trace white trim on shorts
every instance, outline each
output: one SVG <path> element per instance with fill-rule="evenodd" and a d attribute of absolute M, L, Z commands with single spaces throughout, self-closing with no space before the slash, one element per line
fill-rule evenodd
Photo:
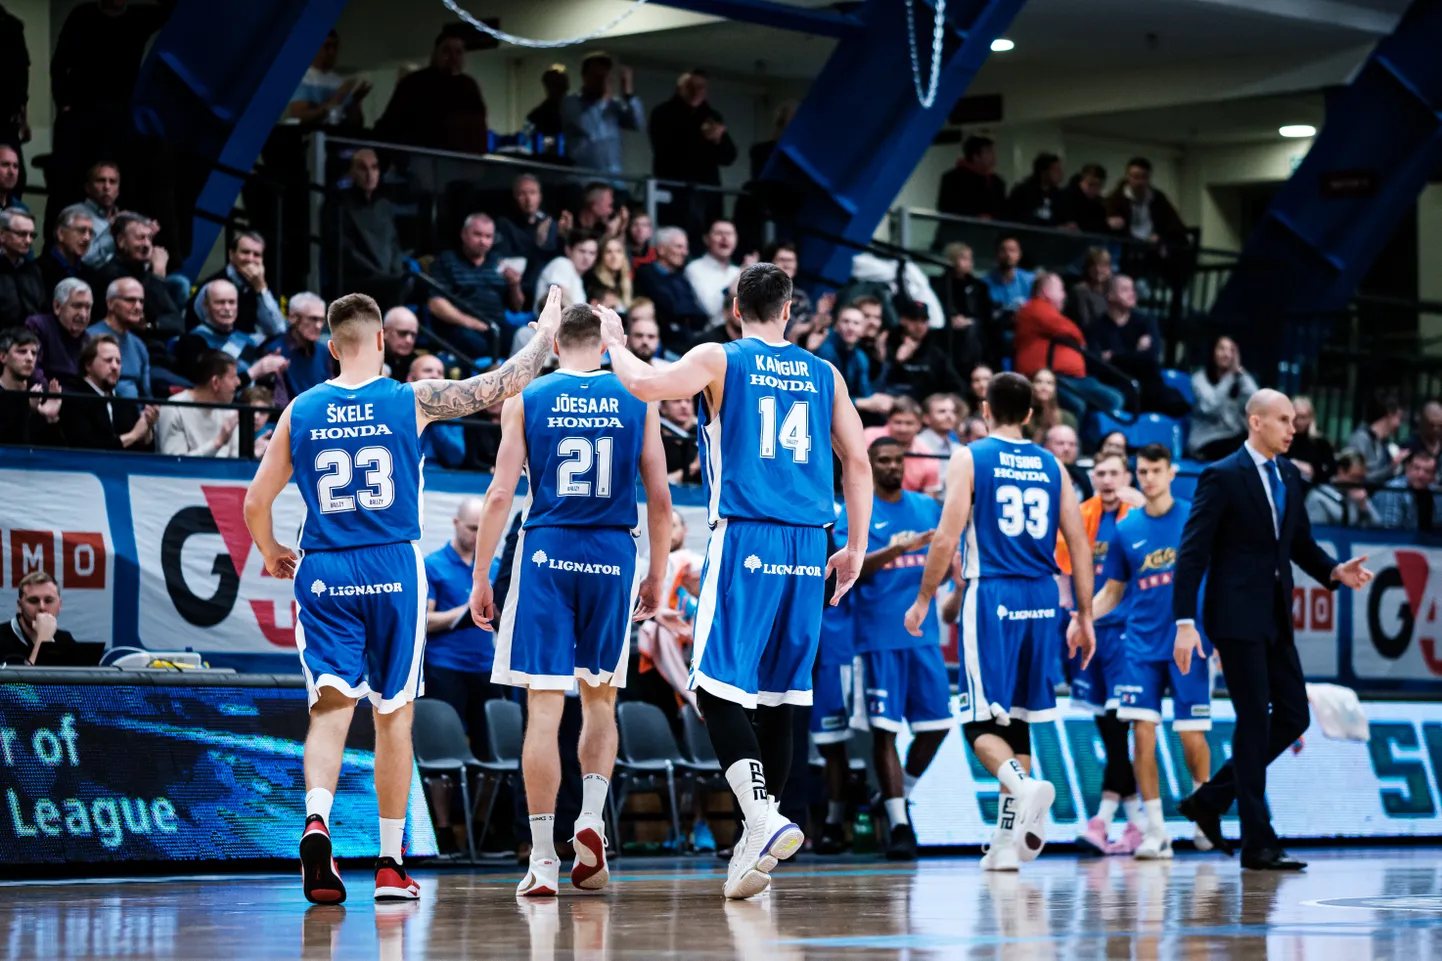
<path fill-rule="evenodd" d="M 872 716 L 869 719 L 871 726 L 875 729 L 893 733 L 899 733 L 902 729 L 904 721 L 897 721 L 889 718 Z"/>
<path fill-rule="evenodd" d="M 385 698 L 379 693 L 372 690 L 368 696 L 378 714 L 390 714 L 424 694 L 423 663 L 428 604 L 427 575 L 424 564 L 424 557 L 417 542 L 411 542 L 417 566 L 417 614 L 412 662 L 405 685 L 394 697 Z"/>
<path fill-rule="evenodd" d="M 1030 710 L 1013 706 L 1009 713 L 997 717 L 998 723 L 1004 726 L 1013 719 L 1030 723 L 1042 723 L 1056 720 L 1060 715 L 1060 708 L 1056 707 L 1038 710 Z"/>
<path fill-rule="evenodd" d="M 851 740 L 852 735 L 851 728 L 847 727 L 838 730 L 815 732 L 810 733 L 812 742 L 817 745 L 827 745 L 841 743 Z"/>
<path fill-rule="evenodd" d="M 869 729 L 869 719 L 865 714 L 865 700 L 862 685 L 862 675 L 863 669 L 861 656 L 853 656 L 852 664 L 837 664 L 825 669 L 833 669 L 839 672 L 842 690 L 851 689 L 850 704 L 850 712 L 847 718 L 847 724 L 841 729 L 811 733 L 812 742 L 818 745 L 841 743 L 851 739 L 853 730 L 865 731 Z"/>
<path fill-rule="evenodd" d="M 980 668 L 977 632 L 977 602 L 978 580 L 974 578 L 968 581 L 963 600 L 961 619 L 961 639 L 965 669 L 960 679 L 964 681 L 968 697 L 968 706 L 964 712 L 970 714 L 970 722 L 983 722 L 991 719 L 996 712 L 985 694 Z"/>
<path fill-rule="evenodd" d="M 523 683 L 515 678 L 525 678 L 510 670 L 511 649 L 518 604 L 509 602 L 509 598 L 503 600 L 503 608 L 499 629 L 495 632 L 493 668 L 490 680 L 496 684 L 512 686 L 532 686 L 529 682 Z M 519 530 L 513 558 L 511 573 L 511 593 L 519 597 L 519 580 L 521 576 L 526 532 L 523 519 L 522 526 Z M 568 678 L 568 689 L 573 680 Z"/>
<path fill-rule="evenodd" d="M 907 723 L 912 733 L 918 733 L 943 730 L 950 730 L 957 726 L 957 718 L 953 716 L 948 718 L 914 722 L 908 721 Z M 948 689 L 948 704 L 950 700 L 950 694 Z"/>
<path fill-rule="evenodd" d="M 354 701 L 368 696 L 372 690 L 363 678 L 359 685 L 353 687 L 343 680 L 332 674 L 324 674 L 316 679 L 305 659 L 304 654 L 306 648 L 304 628 L 300 616 L 300 606 L 297 602 L 294 626 L 294 636 L 302 670 L 306 683 L 308 698 L 308 710 L 314 707 L 320 697 L 320 689 L 328 687 L 337 690 Z M 292 578 L 299 584 L 300 569 L 305 556 L 302 552 Z"/>
<path fill-rule="evenodd" d="M 1189 731 L 1208 731 L 1212 729 L 1212 722 L 1211 718 L 1185 718 L 1187 719 L 1175 720 L 1171 723 L 1172 729 L 1178 732 Z"/>
<path fill-rule="evenodd" d="M 748 693 L 706 675 L 699 669 L 714 623 L 721 573 L 721 564 L 728 519 L 722 518 L 715 522 L 708 540 L 702 580 L 694 625 L 692 663 L 688 684 L 689 690 L 705 689 L 717 696 L 740 704 L 751 710 L 758 706 L 760 695 Z"/>
<path fill-rule="evenodd" d="M 1126 721 L 1140 721 L 1160 724 L 1164 721 L 1160 711 L 1137 707 L 1119 707 L 1117 713 L 1118 719 Z"/>

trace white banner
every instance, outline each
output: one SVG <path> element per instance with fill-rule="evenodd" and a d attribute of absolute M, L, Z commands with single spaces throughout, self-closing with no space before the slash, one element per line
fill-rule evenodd
<path fill-rule="evenodd" d="M 1320 585 L 1293 563 L 1293 591 L 1292 608 L 1294 636 L 1304 674 L 1310 677 L 1335 676 L 1339 669 L 1337 599 L 1336 593 Z M 1318 541 L 1319 546 L 1333 556 L 1337 556 L 1337 547 L 1329 541 Z"/>
<path fill-rule="evenodd" d="M 1442 550 L 1402 545 L 1354 543 L 1352 555 L 1368 555 L 1367 565 L 1377 576 L 1355 595 L 1352 604 L 1352 669 L 1359 679 L 1414 679 L 1435 680 L 1442 676 L 1442 626 L 1439 620 L 1439 602 L 1442 598 Z"/>

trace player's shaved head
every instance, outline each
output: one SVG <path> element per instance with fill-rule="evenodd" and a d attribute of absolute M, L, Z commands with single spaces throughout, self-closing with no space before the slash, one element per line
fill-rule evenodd
<path fill-rule="evenodd" d="M 367 294 L 355 293 L 340 297 L 332 303 L 327 313 L 327 322 L 333 341 L 337 341 L 343 350 L 369 336 L 373 336 L 376 330 L 382 328 L 382 313 L 376 301 Z"/>
<path fill-rule="evenodd" d="M 598 346 L 601 342 L 601 318 L 588 304 L 575 304 L 565 308 L 562 314 L 561 322 L 556 335 L 556 341 L 561 348 L 573 348 L 580 349 Z"/>

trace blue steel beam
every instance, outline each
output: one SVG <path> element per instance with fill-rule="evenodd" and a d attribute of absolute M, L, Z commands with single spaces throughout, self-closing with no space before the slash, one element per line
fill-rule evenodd
<path fill-rule="evenodd" d="M 862 21 L 854 17 L 824 9 L 811 9 L 762 0 L 651 0 L 660 5 L 791 31 L 837 38 L 853 35 L 864 27 Z"/>
<path fill-rule="evenodd" d="M 990 52 L 990 43 L 1004 32 L 1026 0 L 954 0 L 947 5 L 948 28 L 935 101 L 930 109 L 921 108 L 914 89 L 907 41 L 906 8 L 900 0 L 868 0 L 856 15 L 866 28 L 860 33 L 842 38 L 784 134 L 762 176 L 778 202 L 791 209 L 798 224 L 857 243 L 866 243 L 945 122 L 951 106 L 960 98 Z M 851 249 L 802 232 L 798 236 L 802 269 L 838 285 L 850 277 Z M 930 67 L 931 5 L 917 2 L 915 31 L 924 74 Z"/>

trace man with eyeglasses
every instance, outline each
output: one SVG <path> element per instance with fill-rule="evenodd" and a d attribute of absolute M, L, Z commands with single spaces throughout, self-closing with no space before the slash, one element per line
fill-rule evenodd
<path fill-rule="evenodd" d="M 312 292 L 306 291 L 291 296 L 288 305 L 289 326 L 286 333 L 267 342 L 262 350 L 267 354 L 278 353 L 289 361 L 289 365 L 277 380 L 274 404 L 282 408 L 293 398 L 332 377 L 334 368 L 327 342 L 321 343 L 321 337 L 326 319 L 326 304 L 322 298 Z"/>
<path fill-rule="evenodd" d="M 37 258 L 45 289 L 53 292 L 58 284 L 65 279 L 75 278 L 83 281 L 93 290 L 103 290 L 106 285 L 99 281 L 97 270 L 83 260 L 93 244 L 95 231 L 93 215 L 84 204 L 74 204 L 63 209 L 57 218 L 52 244 Z"/>
<path fill-rule="evenodd" d="M 193 382 L 199 382 L 201 357 L 209 350 L 219 350 L 235 358 L 242 388 L 259 381 L 271 384 L 267 378 L 285 371 L 290 361 L 276 351 L 263 354 L 251 335 L 238 329 L 238 319 L 242 297 L 235 284 L 225 278 L 217 278 L 205 284 L 195 297 L 195 304 L 201 323 L 179 339 L 174 350 L 176 371 Z"/>
<path fill-rule="evenodd" d="M 31 254 L 31 248 L 36 235 L 35 221 L 29 213 L 13 209 L 0 211 L 0 329 L 21 326 L 27 317 L 42 312 L 47 302 L 47 293 L 39 266 Z"/>
<path fill-rule="evenodd" d="M 127 276 L 111 281 L 105 292 L 106 313 L 104 319 L 92 325 L 87 332 L 92 338 L 101 335 L 113 336 L 121 354 L 121 370 L 119 380 L 113 389 L 116 395 L 124 398 L 151 397 L 149 349 L 142 336 L 147 326 L 145 314 L 145 291 L 139 281 Z"/>
<path fill-rule="evenodd" d="M 415 313 L 406 307 L 394 307 L 385 314 L 383 323 L 386 364 L 391 378 L 403 382 L 407 380 L 412 362 L 416 358 L 415 350 L 418 336 L 419 324 Z"/>

